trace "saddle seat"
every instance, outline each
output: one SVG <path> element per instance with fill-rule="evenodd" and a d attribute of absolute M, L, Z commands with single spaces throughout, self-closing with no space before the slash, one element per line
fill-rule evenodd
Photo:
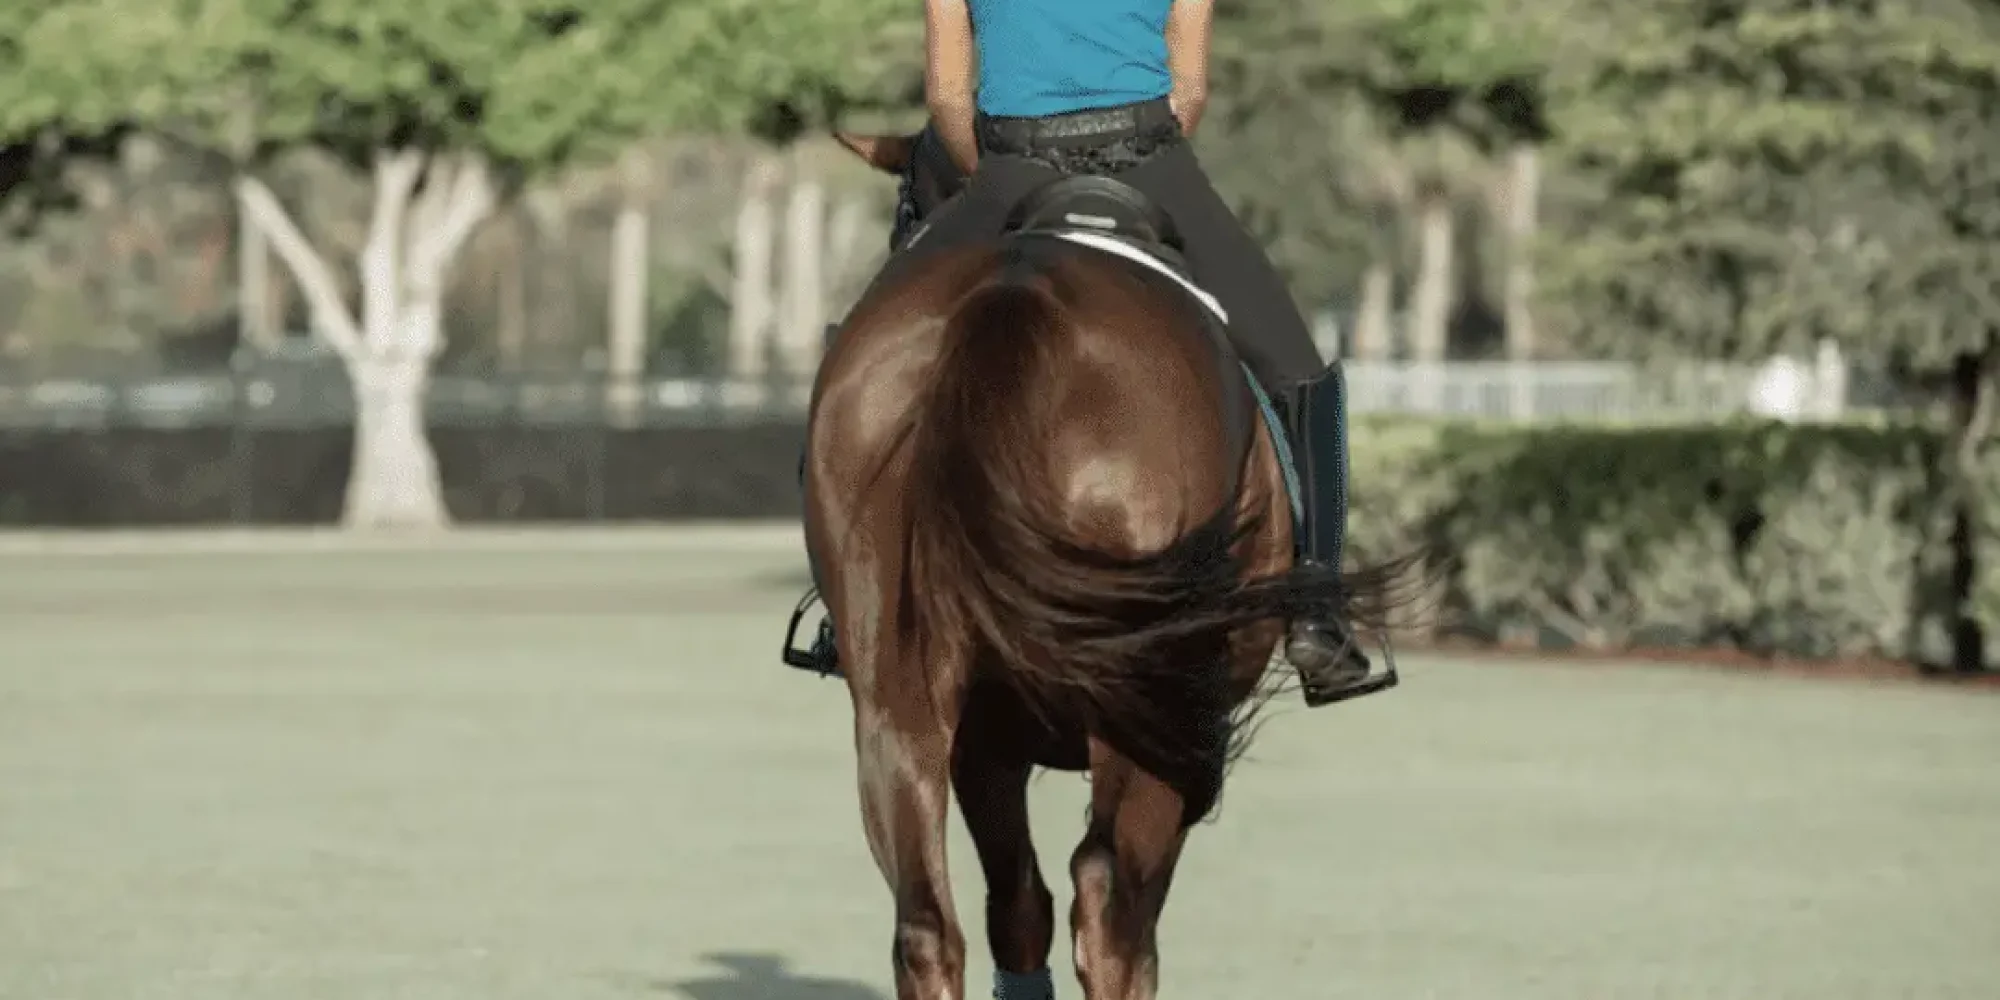
<path fill-rule="evenodd" d="M 1168 214 L 1142 191 L 1112 178 L 1095 175 L 1067 175 L 1031 190 L 1013 207 L 1003 227 L 1003 235 L 1042 235 L 1091 234 L 1121 243 L 1164 264 L 1186 283 L 1192 283 L 1181 235 Z"/>

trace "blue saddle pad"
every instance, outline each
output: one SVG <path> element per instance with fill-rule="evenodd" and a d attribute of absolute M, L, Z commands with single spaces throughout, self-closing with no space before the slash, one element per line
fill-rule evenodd
<path fill-rule="evenodd" d="M 1304 517 L 1302 484 L 1295 457 L 1290 444 L 1288 434 L 1270 397 L 1247 366 L 1242 365 L 1244 374 L 1256 399 L 1266 427 L 1272 439 L 1276 455 L 1282 471 L 1293 520 L 1294 533 L 1302 530 Z"/>

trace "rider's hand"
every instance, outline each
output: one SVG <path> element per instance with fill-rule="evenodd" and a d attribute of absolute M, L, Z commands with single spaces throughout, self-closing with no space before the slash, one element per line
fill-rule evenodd
<path fill-rule="evenodd" d="M 1170 110 L 1184 135 L 1191 136 L 1194 130 L 1193 111 L 1178 93 L 1170 93 L 1168 97 Z"/>

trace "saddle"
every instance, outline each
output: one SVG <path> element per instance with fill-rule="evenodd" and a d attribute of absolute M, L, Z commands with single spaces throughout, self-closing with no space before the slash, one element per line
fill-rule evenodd
<path fill-rule="evenodd" d="M 1030 191 L 1013 207 L 1003 227 L 1003 235 L 1030 234 L 1043 235 L 1094 234 L 1124 243 L 1172 268 L 1185 282 L 1192 283 L 1184 255 L 1185 249 L 1180 233 L 1168 214 L 1142 192 L 1110 177 L 1080 174 L 1060 177 Z"/>

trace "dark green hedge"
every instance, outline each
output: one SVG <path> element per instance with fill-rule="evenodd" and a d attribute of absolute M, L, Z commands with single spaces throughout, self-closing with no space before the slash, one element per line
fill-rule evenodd
<path fill-rule="evenodd" d="M 805 429 L 797 421 L 777 420 L 724 426 L 657 426 L 621 429 L 595 426 L 431 428 L 450 513 L 461 522 L 665 521 L 694 519 L 797 518 L 801 509 L 796 464 Z M 339 517 L 351 465 L 352 433 L 343 427 L 154 428 L 0 430 L 0 528 L 239 524 L 333 524 Z"/>
<path fill-rule="evenodd" d="M 1423 618 L 1445 629 L 1486 638 L 1598 647 L 1698 645 L 1804 657 L 1879 657 L 1947 664 L 1958 607 L 1968 603 L 1984 621 L 1989 664 L 2000 659 L 2000 503 L 2000 451 L 1990 450 L 1973 506 L 1980 516 L 1974 584 L 1959 585 L 1965 562 L 1953 530 L 1955 506 L 1937 434 L 1907 426 L 1740 424 L 1672 427 L 1508 426 L 1364 420 L 1354 427 L 1352 553 L 1366 562 L 1425 548 L 1435 555 Z"/>

